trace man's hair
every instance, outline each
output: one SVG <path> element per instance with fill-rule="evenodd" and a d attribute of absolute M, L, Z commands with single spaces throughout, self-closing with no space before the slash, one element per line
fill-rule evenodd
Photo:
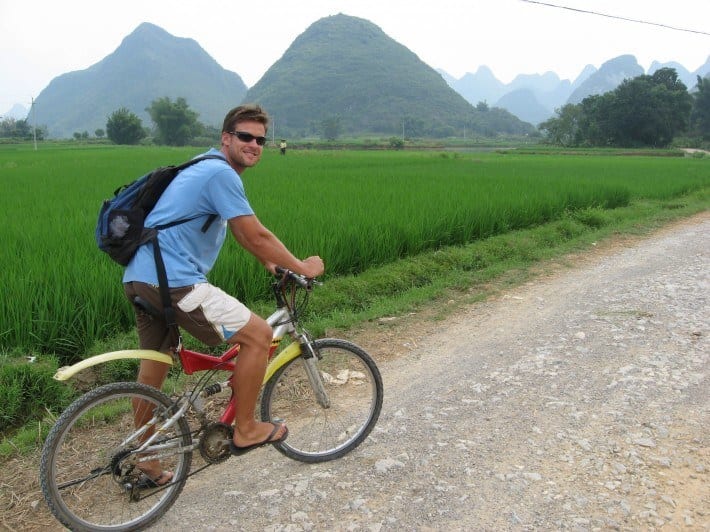
<path fill-rule="evenodd" d="M 246 121 L 255 121 L 263 124 L 266 130 L 268 130 L 269 120 L 268 114 L 257 104 L 244 104 L 230 110 L 225 117 L 223 124 L 222 133 L 234 131 L 238 123 Z"/>

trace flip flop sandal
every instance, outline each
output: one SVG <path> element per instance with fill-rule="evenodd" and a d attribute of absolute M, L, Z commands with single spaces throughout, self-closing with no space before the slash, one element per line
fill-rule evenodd
<path fill-rule="evenodd" d="M 168 471 L 162 471 L 160 475 L 154 478 L 150 478 L 146 473 L 142 473 L 136 485 L 137 489 L 152 489 L 162 487 L 168 485 L 172 481 L 173 477 L 172 472 Z"/>
<path fill-rule="evenodd" d="M 285 440 L 288 435 L 288 428 L 286 427 L 283 435 L 279 439 L 272 440 L 273 437 L 283 425 L 271 423 L 273 424 L 274 428 L 266 439 L 261 442 L 246 446 L 241 447 L 236 445 L 230 439 L 229 445 L 230 453 L 234 456 L 239 456 L 245 454 L 250 451 L 263 446 L 279 443 Z"/>

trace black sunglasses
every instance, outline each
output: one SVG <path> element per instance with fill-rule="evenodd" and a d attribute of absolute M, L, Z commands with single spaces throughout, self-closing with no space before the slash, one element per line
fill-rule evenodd
<path fill-rule="evenodd" d="M 237 137 L 241 141 L 245 143 L 249 143 L 254 139 L 259 146 L 264 146 L 266 142 L 266 137 L 262 136 L 255 136 L 247 132 L 239 131 L 230 131 L 228 133 Z"/>

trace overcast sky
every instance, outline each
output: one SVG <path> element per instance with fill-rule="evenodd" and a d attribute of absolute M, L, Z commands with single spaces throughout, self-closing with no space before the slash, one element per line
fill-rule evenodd
<path fill-rule="evenodd" d="M 320 18 L 340 13 L 367 19 L 381 28 L 389 36 L 418 55 L 421 60 L 458 78 L 486 64 L 500 81 L 508 83 L 518 74 L 556 72 L 562 79 L 575 79 L 587 63 L 599 68 L 603 62 L 623 54 L 633 54 L 646 70 L 654 59 L 663 62 L 677 61 L 692 72 L 704 64 L 710 55 L 710 0 L 550 0 L 544 3 L 572 8 L 562 9 L 523 0 L 323 0 L 271 1 L 211 0 L 197 1 L 169 0 L 125 0 L 109 2 L 98 0 L 36 0 L 30 3 L 17 0 L 0 0 L 0 117 L 17 102 L 27 107 L 54 78 L 66 72 L 86 69 L 111 54 L 141 22 L 151 22 L 175 36 L 192 38 L 224 68 L 239 74 L 248 86 L 253 86 L 299 35 Z M 596 12 L 607 16 L 582 13 L 573 9 Z M 641 20 L 650 24 L 628 21 L 613 17 Z"/>

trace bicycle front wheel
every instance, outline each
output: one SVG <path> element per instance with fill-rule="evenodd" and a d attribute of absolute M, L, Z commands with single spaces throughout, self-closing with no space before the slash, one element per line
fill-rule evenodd
<path fill-rule="evenodd" d="M 383 384 L 379 370 L 370 355 L 354 344 L 343 340 L 331 339 L 319 339 L 312 344 L 319 357 L 317 367 L 327 400 L 325 407 L 317 398 L 307 374 L 303 357 L 298 357 L 280 368 L 266 384 L 262 395 L 261 412 L 263 421 L 285 419 L 290 429 L 287 440 L 274 445 L 284 455 L 300 461 L 314 463 L 336 459 L 353 450 L 367 437 L 377 422 L 383 402 Z"/>
<path fill-rule="evenodd" d="M 163 427 L 159 436 L 153 444 L 139 454 L 135 451 L 147 437 L 136 430 L 136 419 L 153 420 L 159 427 L 171 414 L 175 405 L 167 396 L 155 388 L 138 383 L 120 382 L 102 386 L 80 397 L 65 410 L 49 433 L 43 448 L 40 467 L 40 478 L 43 494 L 52 513 L 60 522 L 71 530 L 112 531 L 140 530 L 159 519 L 175 501 L 184 487 L 190 467 L 192 456 L 189 446 L 192 441 L 188 424 L 183 416 L 170 428 Z M 156 487 L 147 482 L 139 467 L 141 460 L 159 460 L 162 469 L 173 473 L 172 481 L 164 487 Z"/>

